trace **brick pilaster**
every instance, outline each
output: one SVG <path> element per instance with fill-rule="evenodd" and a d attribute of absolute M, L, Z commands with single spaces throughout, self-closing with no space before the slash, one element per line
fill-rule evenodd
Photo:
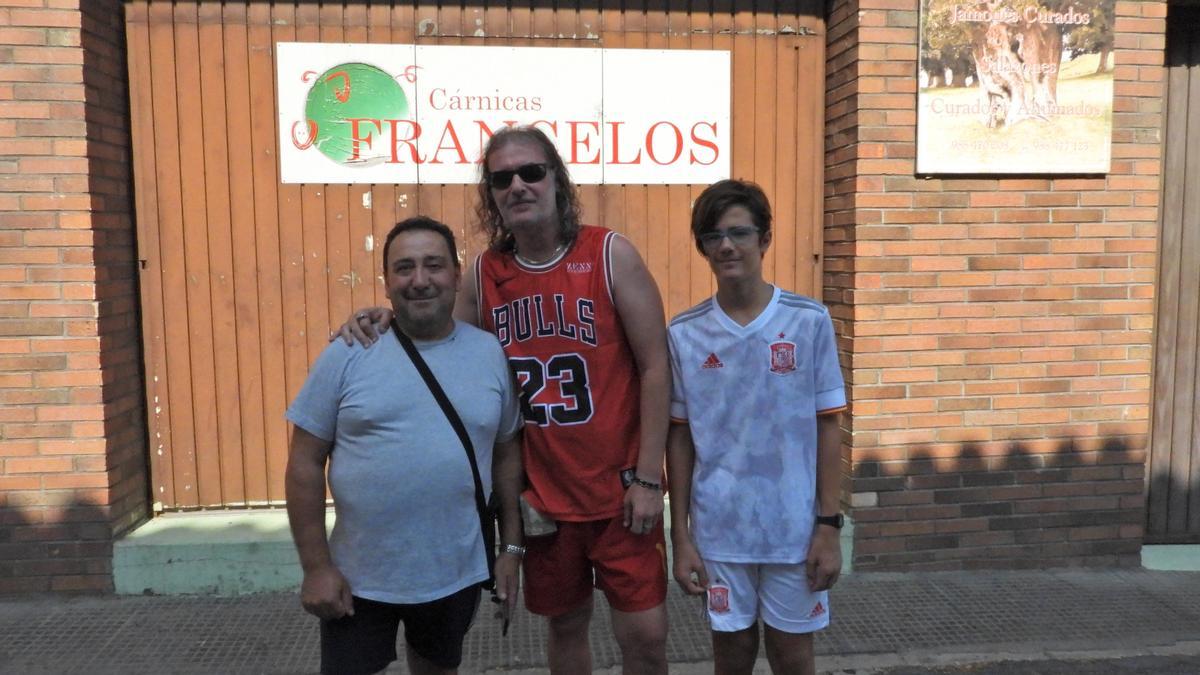
<path fill-rule="evenodd" d="M 111 589 L 111 540 L 146 515 L 144 402 L 142 394 L 129 152 L 126 72 L 121 4 L 115 0 L 80 2 L 0 0 L 0 117 L 0 340 L 0 521 L 0 591 Z"/>
<path fill-rule="evenodd" d="M 1117 2 L 1112 169 L 1098 177 L 915 178 L 918 0 L 834 2 L 829 25 L 826 234 L 826 294 L 838 318 L 849 368 L 853 411 L 850 433 L 856 567 L 873 569 L 1043 566 L 1047 564 L 1136 564 L 1143 528 L 1143 475 L 1148 422 L 1156 226 L 1159 194 L 1165 3 Z"/>

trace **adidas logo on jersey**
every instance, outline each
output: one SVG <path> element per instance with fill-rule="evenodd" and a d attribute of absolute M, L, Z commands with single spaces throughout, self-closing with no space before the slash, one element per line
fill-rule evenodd
<path fill-rule="evenodd" d="M 702 368 L 705 369 L 721 368 L 725 365 L 720 360 L 715 353 L 711 353 L 702 364 Z"/>
<path fill-rule="evenodd" d="M 827 612 L 820 601 L 815 606 L 811 612 L 809 617 L 810 619 L 819 617 Z"/>

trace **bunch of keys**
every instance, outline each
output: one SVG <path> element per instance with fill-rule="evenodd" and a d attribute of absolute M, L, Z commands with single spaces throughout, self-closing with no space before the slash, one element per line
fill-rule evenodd
<path fill-rule="evenodd" d="M 500 600 L 494 592 L 491 597 L 491 601 L 498 606 L 492 618 L 502 619 L 502 636 L 506 638 L 511 621 L 511 616 L 512 612 L 508 603 Z"/>

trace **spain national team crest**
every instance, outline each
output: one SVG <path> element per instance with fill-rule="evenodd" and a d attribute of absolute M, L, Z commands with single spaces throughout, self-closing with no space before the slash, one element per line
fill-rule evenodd
<path fill-rule="evenodd" d="M 783 341 L 775 342 L 770 345 L 771 355 L 771 372 L 778 374 L 786 374 L 796 369 L 795 350 L 795 343 Z"/>
<path fill-rule="evenodd" d="M 729 591 L 728 587 L 712 584 L 708 589 L 709 608 L 712 613 L 727 613 L 729 610 Z"/>

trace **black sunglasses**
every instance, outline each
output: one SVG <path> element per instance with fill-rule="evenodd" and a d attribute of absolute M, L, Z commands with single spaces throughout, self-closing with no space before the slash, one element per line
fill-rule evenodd
<path fill-rule="evenodd" d="M 505 170 L 490 172 L 488 176 L 488 182 L 491 188 L 501 190 L 509 188 L 514 176 L 519 176 L 524 183 L 529 184 L 538 183 L 546 177 L 550 167 L 545 163 L 529 163 L 512 170 Z"/>

